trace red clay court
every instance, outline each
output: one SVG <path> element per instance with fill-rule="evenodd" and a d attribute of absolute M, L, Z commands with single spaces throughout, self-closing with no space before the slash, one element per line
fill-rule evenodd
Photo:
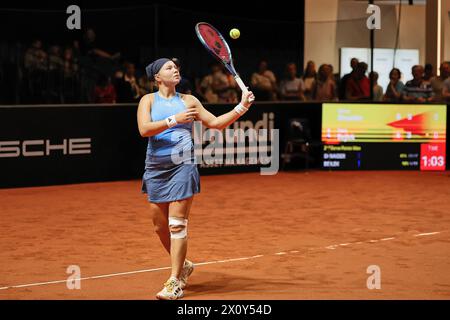
<path fill-rule="evenodd" d="M 262 176 L 256 173 L 208 176 L 202 177 L 202 191 L 194 201 L 190 216 L 188 257 L 198 264 L 184 293 L 186 299 L 450 299 L 450 172 L 383 171 L 343 172 L 311 171 L 307 172 L 282 172 L 273 176 Z M 0 277 L 0 299 L 155 299 L 155 295 L 169 275 L 170 260 L 153 231 L 145 196 L 140 193 L 141 180 L 0 190 L 1 206 Z M 77 264 L 81 269 L 81 290 L 68 290 L 66 268 Z M 379 266 L 381 273 L 381 289 L 368 290 L 366 282 L 369 276 L 366 269 L 371 265 Z"/>

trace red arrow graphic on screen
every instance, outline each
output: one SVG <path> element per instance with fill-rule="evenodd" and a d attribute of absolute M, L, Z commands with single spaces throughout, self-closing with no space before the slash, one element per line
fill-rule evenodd
<path fill-rule="evenodd" d="M 402 129 L 407 132 L 411 132 L 411 134 L 422 135 L 426 136 L 426 124 L 428 115 L 427 113 L 424 113 L 413 116 L 411 119 L 406 118 L 395 121 L 387 124 L 392 127 Z"/>

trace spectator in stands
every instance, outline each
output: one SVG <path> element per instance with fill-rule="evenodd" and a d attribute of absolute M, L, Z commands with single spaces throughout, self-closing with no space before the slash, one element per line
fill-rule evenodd
<path fill-rule="evenodd" d="M 433 92 L 430 84 L 423 81 L 424 68 L 420 65 L 416 65 L 412 67 L 412 71 L 413 79 L 407 82 L 406 82 L 403 93 L 403 100 L 407 102 L 414 102 L 421 103 L 428 102 L 432 101 L 433 97 Z"/>
<path fill-rule="evenodd" d="M 442 62 L 440 66 L 440 75 L 436 77 L 434 77 L 431 81 L 431 85 L 433 92 L 433 101 L 436 102 L 444 102 L 445 100 L 443 96 L 444 83 L 446 80 L 450 75 L 450 66 L 449 62 Z"/>
<path fill-rule="evenodd" d="M 32 43 L 31 47 L 26 51 L 24 58 L 24 67 L 27 69 L 37 69 L 45 71 L 47 70 L 47 53 L 43 50 L 42 41 L 38 39 L 37 39 L 32 42 Z"/>
<path fill-rule="evenodd" d="M 337 91 L 336 84 L 333 77 L 332 66 L 328 64 L 322 64 L 319 68 L 318 73 L 317 80 L 314 85 L 313 90 L 312 96 L 313 100 L 320 101 L 338 101 L 337 95 Z"/>
<path fill-rule="evenodd" d="M 64 49 L 63 58 L 63 103 L 75 103 L 79 93 L 79 68 L 78 63 L 74 57 L 73 49 L 69 47 Z"/>
<path fill-rule="evenodd" d="M 222 65 L 218 63 L 214 63 L 211 67 L 211 73 L 205 76 L 202 80 L 200 84 L 200 90 L 203 97 L 206 102 L 210 103 L 227 102 L 227 93 L 230 87 L 228 78 L 224 72 Z"/>
<path fill-rule="evenodd" d="M 46 98 L 46 103 L 63 103 L 63 78 L 64 62 L 61 56 L 61 49 L 58 45 L 54 45 L 50 47 L 48 55 L 47 83 Z"/>
<path fill-rule="evenodd" d="M 140 95 L 140 89 L 135 76 L 136 69 L 134 64 L 129 62 L 125 62 L 124 66 L 125 68 L 125 72 L 121 78 L 117 78 L 115 84 L 117 95 L 117 102 L 122 103 L 128 103 L 135 102 L 139 99 Z"/>
<path fill-rule="evenodd" d="M 54 45 L 50 47 L 48 57 L 48 70 L 50 71 L 55 70 L 62 71 L 63 69 L 64 62 L 61 56 L 61 50 L 60 46 L 56 45 Z"/>
<path fill-rule="evenodd" d="M 192 94 L 192 86 L 189 80 L 181 74 L 181 63 L 179 59 L 177 58 L 172 58 L 171 60 L 173 61 L 178 68 L 178 69 L 180 73 L 180 81 L 176 87 L 176 91 L 180 93 L 187 94 Z"/>
<path fill-rule="evenodd" d="M 258 67 L 258 71 L 252 74 L 251 79 L 251 84 L 252 90 L 259 100 L 266 101 L 273 101 L 277 99 L 277 81 L 275 76 L 272 71 L 268 69 L 268 63 L 264 60 L 260 60 Z"/>
<path fill-rule="evenodd" d="M 365 76 L 367 69 L 368 65 L 364 62 L 359 62 L 356 67 L 355 71 L 351 75 L 350 79 L 346 83 L 346 100 L 352 100 L 350 101 L 361 100 L 366 100 L 370 98 L 370 82 L 366 75 Z"/>
<path fill-rule="evenodd" d="M 450 73 L 449 75 L 443 83 L 442 94 L 442 100 L 448 103 L 450 103 Z M 450 62 L 446 62 L 447 65 L 450 65 Z"/>
<path fill-rule="evenodd" d="M 305 92 L 305 85 L 302 78 L 297 77 L 297 67 L 295 63 L 292 62 L 287 64 L 286 69 L 286 78 L 283 79 L 280 84 L 280 96 L 281 100 L 298 100 L 305 101 L 304 90 Z"/>
<path fill-rule="evenodd" d="M 372 82 L 373 86 L 373 101 L 383 101 L 383 89 L 378 83 L 379 74 L 378 73 L 374 71 L 369 73 L 369 78 Z"/>
<path fill-rule="evenodd" d="M 154 86 L 154 82 L 149 80 L 147 75 L 145 74 L 144 74 L 139 78 L 138 83 L 140 92 L 139 90 L 139 93 L 140 97 L 144 96 L 146 94 L 150 93 L 155 92 Z"/>
<path fill-rule="evenodd" d="M 400 102 L 402 98 L 404 86 L 403 82 L 400 80 L 401 76 L 401 72 L 398 68 L 394 68 L 390 71 L 389 75 L 390 81 L 386 89 L 386 91 L 383 98 L 383 101 L 394 102 Z"/>
<path fill-rule="evenodd" d="M 423 84 L 426 85 L 431 85 L 431 82 L 434 77 L 433 67 L 432 64 L 429 63 L 425 64 L 425 65 L 423 77 Z"/>
<path fill-rule="evenodd" d="M 116 103 L 116 91 L 109 78 L 105 75 L 101 75 L 98 81 L 98 83 L 95 87 L 93 95 L 93 99 L 94 103 L 106 103 L 111 104 Z"/>
<path fill-rule="evenodd" d="M 120 53 L 111 54 L 104 50 L 99 48 L 96 39 L 96 33 L 92 28 L 88 28 L 85 32 L 82 41 L 79 45 L 80 45 L 80 54 L 86 56 L 96 57 L 100 57 L 112 60 L 116 60 L 120 57 Z"/>
<path fill-rule="evenodd" d="M 316 67 L 314 62 L 312 61 L 308 61 L 302 78 L 305 85 L 304 95 L 307 101 L 312 99 L 312 91 L 313 91 L 317 76 Z"/>
<path fill-rule="evenodd" d="M 352 58 L 350 62 L 350 64 L 352 71 L 349 73 L 344 75 L 341 80 L 339 84 L 339 99 L 341 100 L 345 100 L 346 98 L 347 85 L 347 81 L 351 78 L 353 73 L 354 73 L 359 62 L 360 61 L 356 58 Z"/>
<path fill-rule="evenodd" d="M 37 39 L 32 42 L 31 47 L 26 50 L 24 57 L 24 79 L 26 84 L 28 100 L 27 102 L 34 103 L 43 103 L 45 102 L 44 98 L 46 90 L 46 85 L 48 60 L 48 55 L 43 49 L 42 40 Z"/>

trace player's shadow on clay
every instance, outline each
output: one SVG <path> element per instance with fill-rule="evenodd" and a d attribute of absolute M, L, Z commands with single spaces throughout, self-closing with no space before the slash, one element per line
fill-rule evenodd
<path fill-rule="evenodd" d="M 190 279 L 188 287 L 185 290 L 186 298 L 191 297 L 202 296 L 214 294 L 240 292 L 255 292 L 261 289 L 261 280 L 259 279 L 245 277 L 241 276 L 229 275 L 221 273 L 206 273 L 202 272 L 201 280 L 194 279 L 195 275 Z M 290 282 L 268 281 L 276 287 L 283 284 L 292 285 L 292 283 Z"/>

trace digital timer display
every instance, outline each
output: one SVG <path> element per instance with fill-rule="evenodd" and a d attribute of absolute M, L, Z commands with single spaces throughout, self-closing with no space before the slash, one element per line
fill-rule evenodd
<path fill-rule="evenodd" d="M 446 105 L 394 104 L 366 104 L 324 103 L 322 108 L 322 131 L 323 157 L 322 167 L 328 169 L 393 169 L 422 170 L 445 170 L 446 166 Z"/>

